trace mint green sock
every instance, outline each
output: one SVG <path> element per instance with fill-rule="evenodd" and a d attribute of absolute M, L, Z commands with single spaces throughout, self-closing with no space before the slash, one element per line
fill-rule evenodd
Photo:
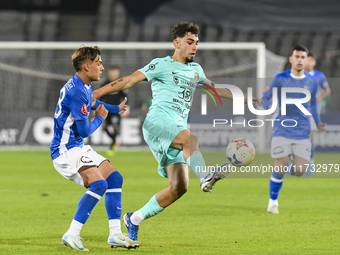
<path fill-rule="evenodd" d="M 206 164 L 204 159 L 202 155 L 199 151 L 195 151 L 187 160 L 186 162 L 189 167 L 195 174 L 198 178 L 202 178 L 202 173 L 208 173 L 206 169 Z"/>
<path fill-rule="evenodd" d="M 158 214 L 164 210 L 166 208 L 161 207 L 158 203 L 156 199 L 156 195 L 154 195 L 148 202 L 147 204 L 146 204 L 140 209 L 145 220 L 146 219 L 152 217 Z"/>

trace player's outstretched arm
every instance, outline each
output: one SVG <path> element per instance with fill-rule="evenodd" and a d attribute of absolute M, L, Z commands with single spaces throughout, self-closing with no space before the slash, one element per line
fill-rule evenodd
<path fill-rule="evenodd" d="M 228 90 L 224 88 L 215 88 L 216 83 L 210 80 L 207 80 L 206 84 L 210 86 L 215 89 L 215 90 L 219 96 L 224 98 L 233 99 L 233 97 L 232 93 Z M 213 93 L 214 91 L 213 92 L 210 88 L 209 91 Z"/>
<path fill-rule="evenodd" d="M 262 106 L 262 105 L 264 102 L 261 98 L 253 97 L 252 98 L 252 102 L 255 103 L 256 103 L 260 106 Z M 245 100 L 245 104 L 247 101 L 247 95 L 244 100 Z"/>
<path fill-rule="evenodd" d="M 91 108 L 92 110 L 96 110 L 100 105 L 102 105 L 107 109 L 109 113 L 118 114 L 124 113 L 127 109 L 126 103 L 127 101 L 127 97 L 125 97 L 121 104 L 117 105 L 107 104 L 109 103 L 104 103 L 98 100 L 95 101 Z"/>
<path fill-rule="evenodd" d="M 233 99 L 233 95 L 232 94 L 229 90 L 222 88 L 216 88 L 216 91 L 219 96 L 224 98 Z M 263 100 L 259 98 L 253 97 L 252 99 L 253 103 L 257 102 L 260 107 L 263 103 Z M 208 79 L 207 84 L 210 86 L 214 88 L 215 88 L 215 84 L 215 83 L 209 80 Z M 245 101 L 243 102 L 247 103 L 247 97 L 245 97 L 244 99 Z"/>
<path fill-rule="evenodd" d="M 93 100 L 91 101 L 96 101 L 96 99 L 100 98 L 100 97 L 110 93 L 130 88 L 131 87 L 140 81 L 145 80 L 146 78 L 144 74 L 137 70 L 138 71 L 136 71 L 130 75 L 120 78 L 102 87 L 94 91 L 93 92 Z"/>

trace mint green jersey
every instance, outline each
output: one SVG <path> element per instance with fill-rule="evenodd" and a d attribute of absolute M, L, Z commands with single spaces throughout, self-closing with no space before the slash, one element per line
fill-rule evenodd
<path fill-rule="evenodd" d="M 184 64 L 174 60 L 169 56 L 162 58 L 154 58 L 148 65 L 138 70 L 145 75 L 148 81 L 152 80 L 151 88 L 152 92 L 152 103 L 148 115 L 156 114 L 157 116 L 160 112 L 163 116 L 184 124 L 186 126 L 188 116 L 191 106 L 195 90 L 199 83 L 204 83 L 207 79 L 201 66 L 197 63 L 193 62 L 186 64 Z"/>

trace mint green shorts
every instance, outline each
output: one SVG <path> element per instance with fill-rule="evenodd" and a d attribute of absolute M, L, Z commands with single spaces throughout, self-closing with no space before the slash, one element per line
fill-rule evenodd
<path fill-rule="evenodd" d="M 183 124 L 167 118 L 163 115 L 148 115 L 145 120 L 143 124 L 143 135 L 146 142 L 149 146 L 153 154 L 158 162 L 158 173 L 163 177 L 167 178 L 167 174 L 164 167 L 177 163 L 186 163 L 183 156 L 183 151 L 172 148 L 170 146 L 172 142 L 179 132 L 188 129 Z"/>

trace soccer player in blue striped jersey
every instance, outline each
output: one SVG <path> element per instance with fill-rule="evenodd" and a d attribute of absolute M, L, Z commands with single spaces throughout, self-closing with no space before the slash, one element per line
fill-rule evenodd
<path fill-rule="evenodd" d="M 281 114 L 281 104 L 282 88 L 301 88 L 309 90 L 312 99 L 301 105 L 311 113 L 316 123 L 319 130 L 322 131 L 326 129 L 326 124 L 321 122 L 320 115 L 317 108 L 317 99 L 318 83 L 309 73 L 304 70 L 306 64 L 308 51 L 304 46 L 298 45 L 292 48 L 289 60 L 291 64 L 291 69 L 278 74 L 274 77 L 264 92 L 262 98 L 264 102 L 263 106 L 266 110 L 272 106 L 271 100 L 273 93 L 273 88 L 278 88 L 278 114 L 274 122 L 273 131 L 273 137 L 271 143 L 271 155 L 275 160 L 275 169 L 270 178 L 270 198 L 267 213 L 279 213 L 278 208 L 278 198 L 283 182 L 283 178 L 285 173 L 293 175 L 300 176 L 304 174 L 309 162 L 311 153 L 310 132 L 310 115 L 305 115 L 297 105 L 293 104 L 287 104 L 286 109 L 286 115 Z M 306 97 L 305 93 L 296 92 L 289 92 L 286 96 L 287 99 L 298 99 Z M 289 156 L 293 156 L 293 162 L 289 163 Z"/>
<path fill-rule="evenodd" d="M 321 113 L 321 101 L 330 95 L 331 91 L 325 75 L 321 72 L 317 70 L 314 69 L 314 68 L 316 64 L 316 57 L 313 53 L 309 52 L 305 69 L 313 78 L 317 79 L 318 85 L 319 83 L 317 97 L 318 109 Z M 305 177 L 311 177 L 315 171 L 315 163 L 314 158 L 315 146 L 313 143 L 313 137 L 316 130 L 317 132 L 317 127 L 313 118 L 311 118 L 311 134 L 310 139 L 312 144 L 310 164 L 305 174 Z"/>
<path fill-rule="evenodd" d="M 82 251 L 88 251 L 82 244 L 80 236 L 80 231 L 87 220 L 96 204 L 105 193 L 105 205 L 108 217 L 110 234 L 107 242 L 110 247 L 138 248 L 139 243 L 128 238 L 121 232 L 120 220 L 122 208 L 121 207 L 121 195 L 123 178 L 119 172 L 111 165 L 107 159 L 97 153 L 88 145 L 84 145 L 84 138 L 89 136 L 100 127 L 109 112 L 117 114 L 124 112 L 126 109 L 126 99 L 119 105 L 112 105 L 103 103 L 97 100 L 92 104 L 92 81 L 98 81 L 104 69 L 101 58 L 101 50 L 96 46 L 94 47 L 80 47 L 72 56 L 72 61 L 76 74 L 62 87 L 54 116 L 54 136 L 50 146 L 51 156 L 55 169 L 64 177 L 88 189 L 79 201 L 77 210 L 69 228 L 62 238 L 62 242 L 67 246 L 75 250 Z M 96 115 L 93 121 L 89 123 L 89 113 L 90 109 L 94 109 Z"/>
<path fill-rule="evenodd" d="M 124 223 L 128 227 L 129 237 L 137 241 L 139 226 L 142 221 L 158 214 L 186 193 L 189 184 L 188 167 L 192 170 L 200 181 L 200 186 L 203 192 L 210 192 L 214 186 L 216 182 L 227 176 L 227 170 L 223 172 L 218 169 L 210 173 L 205 171 L 206 167 L 205 161 L 199 150 L 199 139 L 188 130 L 187 125 L 188 116 L 196 87 L 203 83 L 215 88 L 215 83 L 207 79 L 201 66 L 197 63 L 193 62 L 198 48 L 199 38 L 198 40 L 199 29 L 197 25 L 184 22 L 176 25 L 172 30 L 173 43 L 175 48 L 174 55 L 165 57 L 153 59 L 149 64 L 130 75 L 116 80 L 94 92 L 94 98 L 98 98 L 106 94 L 116 91 L 130 88 L 137 83 L 144 80 L 152 81 L 151 88 L 153 97 L 151 106 L 143 125 L 143 132 L 144 138 L 158 162 L 158 173 L 163 177 L 168 178 L 169 186 L 158 192 L 140 209 L 134 212 L 130 212 L 124 215 Z M 232 95 L 227 89 L 215 89 L 221 97 L 232 99 Z M 252 98 L 261 105 L 262 99 Z"/>

